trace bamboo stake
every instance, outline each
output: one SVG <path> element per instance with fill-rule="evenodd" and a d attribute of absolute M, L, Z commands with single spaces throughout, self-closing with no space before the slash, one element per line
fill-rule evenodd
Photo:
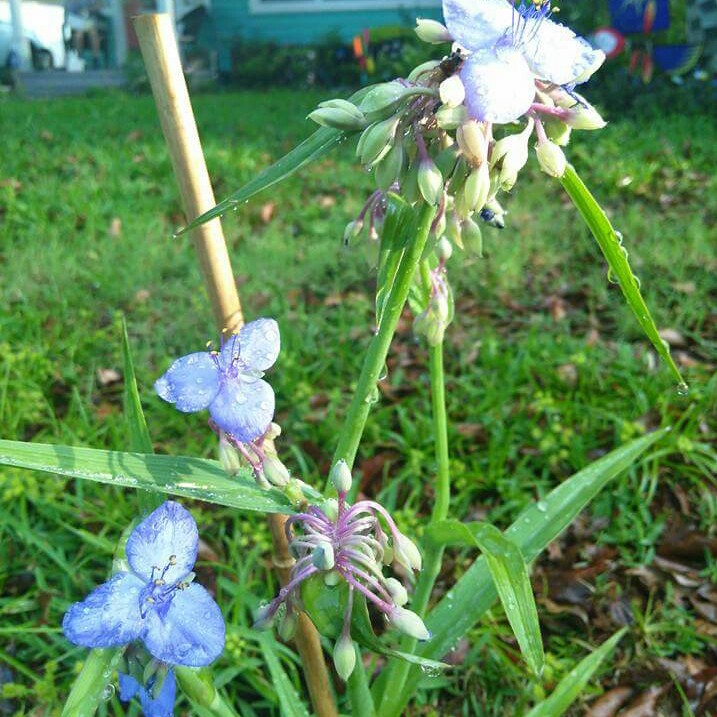
<path fill-rule="evenodd" d="M 216 205 L 183 73 L 172 24 L 167 14 L 148 14 L 134 18 L 134 24 L 181 196 L 184 210 L 189 219 L 198 216 Z M 192 234 L 219 331 L 237 332 L 243 322 L 243 314 L 220 221 L 216 219 L 195 229 Z M 318 634 L 311 620 L 301 614 L 295 639 L 316 717 L 336 717 L 337 713 L 329 683 L 329 678 Z M 286 516 L 270 515 L 268 519 L 274 547 L 274 564 L 281 583 L 285 584 L 294 561 L 289 552 L 284 527 Z"/>

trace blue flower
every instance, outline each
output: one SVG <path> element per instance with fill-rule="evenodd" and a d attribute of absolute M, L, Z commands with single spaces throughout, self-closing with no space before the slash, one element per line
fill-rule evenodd
<path fill-rule="evenodd" d="M 275 401 L 273 390 L 260 376 L 275 363 L 280 349 L 280 337 L 277 323 L 272 319 L 259 319 L 248 324 L 225 342 L 220 352 L 201 352 L 189 354 L 176 360 L 154 386 L 159 396 L 183 412 L 191 413 L 208 408 L 216 426 L 241 443 L 247 443 L 259 437 L 266 431 L 273 417 Z"/>
<path fill-rule="evenodd" d="M 135 696 L 139 697 L 145 717 L 173 717 L 173 710 L 176 692 L 176 680 L 174 671 L 170 669 L 159 685 L 155 673 L 144 686 L 130 675 L 119 673 L 119 697 L 121 701 L 129 701 Z"/>
<path fill-rule="evenodd" d="M 198 667 L 209 664 L 221 654 L 225 639 L 225 628 L 221 611 L 212 597 L 202 586 L 191 582 L 198 548 L 198 533 L 196 524 L 190 513 L 176 502 L 167 501 L 154 511 L 133 530 L 126 543 L 126 554 L 131 572 L 118 572 L 81 602 L 73 604 L 65 615 L 62 626 L 65 636 L 75 644 L 92 648 L 119 647 L 140 638 L 153 657 L 168 664 Z"/>
<path fill-rule="evenodd" d="M 505 123 L 512 122 L 524 114 L 535 100 L 535 79 L 561 86 L 584 82 L 604 61 L 604 53 L 591 47 L 589 43 L 568 28 L 548 19 L 551 13 L 551 0 L 522 0 L 517 7 L 507 0 L 443 0 L 443 11 L 446 24 L 453 38 L 470 53 L 460 72 L 466 93 L 465 102 L 471 116 L 482 121 Z"/>

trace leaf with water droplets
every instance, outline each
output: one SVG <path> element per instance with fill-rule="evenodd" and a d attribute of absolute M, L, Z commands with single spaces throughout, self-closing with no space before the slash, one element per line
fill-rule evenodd
<path fill-rule="evenodd" d="M 617 281 L 628 304 L 645 334 L 668 366 L 680 387 L 687 387 L 670 353 L 669 346 L 662 341 L 655 323 L 640 291 L 640 283 L 630 266 L 622 235 L 613 228 L 607 216 L 582 181 L 573 167 L 569 165 L 560 181 L 595 238 L 609 265 L 608 274 L 608 281 Z"/>

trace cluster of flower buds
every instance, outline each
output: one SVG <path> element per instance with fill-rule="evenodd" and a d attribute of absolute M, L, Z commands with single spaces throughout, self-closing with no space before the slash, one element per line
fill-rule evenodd
<path fill-rule="evenodd" d="M 256 623 L 259 627 L 269 625 L 283 606 L 283 615 L 279 630 L 283 638 L 290 638 L 297 623 L 297 612 L 301 607 L 301 585 L 310 578 L 321 575 L 328 588 L 344 581 L 348 587 L 348 600 L 341 633 L 335 644 L 334 661 L 339 676 L 346 681 L 354 670 L 356 655 L 351 635 L 351 619 L 355 592 L 359 594 L 381 611 L 390 625 L 413 638 L 425 640 L 431 637 L 420 616 L 404 607 L 408 600 L 407 590 L 398 579 L 384 576 L 382 567 L 397 562 L 409 571 L 421 570 L 421 555 L 413 542 L 399 531 L 389 513 L 376 502 L 365 499 L 349 506 L 347 498 L 352 482 L 350 470 L 344 461 L 338 461 L 329 475 L 338 495 L 337 500 L 327 500 L 321 506 L 311 505 L 303 513 L 292 515 L 286 522 L 287 535 L 292 553 L 296 559 L 288 582 L 271 603 L 260 610 Z"/>
<path fill-rule="evenodd" d="M 434 44 L 453 42 L 452 51 L 446 57 L 417 66 L 407 77 L 373 86 L 352 101 L 332 100 L 323 103 L 308 116 L 317 123 L 349 132 L 360 132 L 356 153 L 361 163 L 374 173 L 377 187 L 356 219 L 346 227 L 345 242 L 359 235 L 366 226 L 372 239 L 378 239 L 385 207 L 384 192 L 394 190 L 410 202 L 422 200 L 439 208 L 433 228 L 435 242 L 443 236 L 454 244 L 479 256 L 482 252 L 481 221 L 502 229 L 504 225 L 500 194 L 511 190 L 529 159 L 531 136 L 539 166 L 548 175 L 560 178 L 568 165 L 563 150 L 573 129 L 598 129 L 606 125 L 598 112 L 573 90 L 574 84 L 585 80 L 605 58 L 567 28 L 550 21 L 550 2 L 542 0 L 515 5 L 507 0 L 486 0 L 474 6 L 466 0 L 444 0 L 443 7 L 448 27 L 434 20 L 419 20 L 416 31 L 421 40 Z M 528 73 L 519 86 L 512 87 L 511 71 Z"/>

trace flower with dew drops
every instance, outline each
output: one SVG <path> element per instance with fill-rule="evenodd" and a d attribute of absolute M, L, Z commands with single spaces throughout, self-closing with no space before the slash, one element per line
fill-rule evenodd
<path fill-rule="evenodd" d="M 173 711 L 176 693 L 176 678 L 173 670 L 169 669 L 161 680 L 156 673 L 143 685 L 131 675 L 119 672 L 119 697 L 122 702 L 129 702 L 135 695 L 139 698 L 145 717 L 173 717 Z"/>
<path fill-rule="evenodd" d="M 126 543 L 126 555 L 130 571 L 117 573 L 80 602 L 73 604 L 64 616 L 62 626 L 65 636 L 75 644 L 92 648 L 119 647 L 140 639 L 153 657 L 168 664 L 198 667 L 210 664 L 222 653 L 225 640 L 225 626 L 220 609 L 209 593 L 201 586 L 193 582 L 192 569 L 196 560 L 198 547 L 198 532 L 196 524 L 190 513 L 176 502 L 166 501 L 133 529 Z"/>
<path fill-rule="evenodd" d="M 471 116 L 477 120 L 501 123 L 512 122 L 527 112 L 536 97 L 536 79 L 559 86 L 572 85 L 586 81 L 603 62 L 606 56 L 568 28 L 549 19 L 552 11 L 550 0 L 522 0 L 518 6 L 506 0 L 443 0 L 444 19 L 453 39 L 469 52 L 460 73 L 466 92 L 466 105 Z"/>
<path fill-rule="evenodd" d="M 263 318 L 253 321 L 224 341 L 221 350 L 192 353 L 177 359 L 154 385 L 156 391 L 161 398 L 173 404 L 180 411 L 188 413 L 208 409 L 215 425 L 238 442 L 248 443 L 262 436 L 271 422 L 274 413 L 275 399 L 271 386 L 262 379 L 263 373 L 275 363 L 280 349 L 280 336 L 276 320 Z"/>

